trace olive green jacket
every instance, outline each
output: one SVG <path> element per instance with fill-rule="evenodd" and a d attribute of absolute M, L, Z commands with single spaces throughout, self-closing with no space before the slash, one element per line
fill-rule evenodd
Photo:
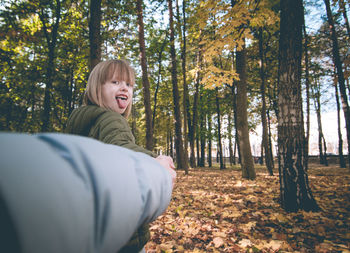
<path fill-rule="evenodd" d="M 69 117 L 65 131 L 67 133 L 85 136 L 94 138 L 108 144 L 113 144 L 127 148 L 137 152 L 142 152 L 156 158 L 156 154 L 135 144 L 135 139 L 125 118 L 119 113 L 93 105 L 87 105 L 75 109 Z M 129 252 L 127 253 L 139 252 L 144 246 L 150 238 L 149 228 L 149 224 L 144 224 L 134 234 L 127 245 L 118 252 Z"/>
<path fill-rule="evenodd" d="M 156 154 L 135 144 L 135 140 L 127 121 L 122 115 L 116 112 L 93 105 L 89 105 L 87 106 L 83 106 L 78 108 L 73 111 L 68 120 L 65 132 L 72 134 L 81 135 L 94 138 L 108 144 L 113 144 L 127 148 L 137 152 L 142 152 L 156 158 Z"/>

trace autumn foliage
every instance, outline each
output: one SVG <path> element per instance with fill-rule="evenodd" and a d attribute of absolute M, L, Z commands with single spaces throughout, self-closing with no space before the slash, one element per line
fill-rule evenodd
<path fill-rule="evenodd" d="M 350 204 L 349 185 L 350 174 L 348 170 L 335 167 L 318 167 L 311 165 L 309 171 L 310 186 L 318 203 L 322 210 L 318 212 L 309 212 L 301 211 L 294 213 L 288 213 L 283 210 L 279 202 L 279 184 L 278 175 L 269 176 L 265 167 L 257 167 L 257 179 L 253 181 L 241 179 L 241 172 L 236 168 L 223 170 L 211 168 L 190 169 L 188 177 L 181 170 L 178 174 L 177 183 L 173 193 L 173 198 L 168 210 L 151 225 L 151 240 L 146 247 L 149 252 L 349 252 L 350 242 L 349 222 Z"/>

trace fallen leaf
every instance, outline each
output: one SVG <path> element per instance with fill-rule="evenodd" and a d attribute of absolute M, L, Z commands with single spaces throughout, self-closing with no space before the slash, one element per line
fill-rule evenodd
<path fill-rule="evenodd" d="M 243 240 L 239 241 L 238 245 L 243 248 L 249 247 L 253 244 L 252 243 L 249 239 L 241 239 Z"/>
<path fill-rule="evenodd" d="M 271 250 L 276 251 L 280 249 L 283 243 L 283 241 L 273 240 L 269 242 L 266 246 L 266 248 L 273 249 Z"/>
<path fill-rule="evenodd" d="M 213 240 L 213 241 L 215 248 L 218 248 L 224 245 L 224 240 L 220 237 L 215 237 Z"/>

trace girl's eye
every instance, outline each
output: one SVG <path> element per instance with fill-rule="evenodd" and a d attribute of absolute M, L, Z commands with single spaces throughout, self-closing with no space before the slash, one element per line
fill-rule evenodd
<path fill-rule="evenodd" d="M 112 83 L 118 85 L 119 83 L 119 81 L 112 81 Z"/>

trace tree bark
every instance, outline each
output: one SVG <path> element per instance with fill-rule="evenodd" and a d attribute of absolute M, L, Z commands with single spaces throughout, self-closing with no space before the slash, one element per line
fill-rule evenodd
<path fill-rule="evenodd" d="M 266 91 L 265 82 L 265 71 L 264 67 L 265 61 L 264 62 L 263 43 L 263 32 L 261 27 L 259 30 L 259 45 L 260 67 L 260 72 L 261 84 L 260 88 L 262 104 L 261 114 L 262 126 L 262 142 L 265 155 L 266 166 L 269 173 L 272 177 L 273 173 L 274 165 L 270 155 L 271 151 L 271 148 L 269 140 L 268 131 L 266 112 L 266 100 L 265 95 Z M 263 153 L 262 151 L 261 160 L 262 162 L 263 157 Z"/>
<path fill-rule="evenodd" d="M 320 95 L 321 97 L 320 90 L 320 84 L 316 81 L 312 88 L 314 103 L 317 118 L 318 132 L 318 140 L 319 152 L 320 164 L 326 165 L 327 167 L 328 163 L 326 155 L 326 148 L 325 141 L 322 128 L 321 112 L 321 108 Z"/>
<path fill-rule="evenodd" d="M 344 0 L 340 0 L 339 3 L 341 13 L 342 12 L 344 20 L 345 20 L 345 24 L 349 38 L 350 38 L 350 27 L 347 15 L 346 8 Z"/>
<path fill-rule="evenodd" d="M 212 133 L 211 135 L 212 127 L 211 116 L 209 112 L 207 116 L 208 128 L 209 137 L 208 140 L 208 166 L 211 167 L 212 167 Z"/>
<path fill-rule="evenodd" d="M 56 7 L 54 11 L 55 13 L 55 19 L 54 23 L 51 28 L 48 28 L 44 16 L 43 10 L 42 8 L 39 17 L 43 26 L 43 30 L 45 35 L 48 47 L 48 60 L 46 72 L 46 84 L 44 94 L 44 107 L 42 119 L 41 132 L 47 132 L 52 130 L 51 121 L 50 119 L 51 115 L 51 99 L 55 69 L 55 61 L 56 57 L 55 52 L 57 41 L 58 29 L 61 16 L 61 4 L 60 0 L 56 0 Z M 49 35 L 49 30 L 51 32 Z"/>
<path fill-rule="evenodd" d="M 188 126 L 189 132 L 190 152 L 190 166 L 194 168 L 195 166 L 196 168 L 195 155 L 195 141 L 196 127 L 198 119 L 198 102 L 199 92 L 200 78 L 200 74 L 198 70 L 196 74 L 195 83 L 195 91 L 193 104 L 193 108 L 192 121 L 191 119 L 191 115 L 189 109 L 187 113 L 188 115 Z M 198 50 L 197 55 L 197 67 L 199 70 L 200 67 L 200 50 Z"/>
<path fill-rule="evenodd" d="M 239 150 L 241 154 L 241 161 L 242 177 L 247 179 L 254 180 L 256 177 L 253 158 L 252 158 L 250 142 L 249 138 L 249 134 L 247 114 L 247 91 L 246 58 L 246 51 L 244 44 L 242 50 L 237 50 L 236 57 L 236 70 L 239 75 L 239 79 L 240 79 L 237 83 L 237 127 L 236 125 L 238 136 L 239 146 Z"/>
<path fill-rule="evenodd" d="M 341 95 L 342 107 L 344 115 L 347 135 L 348 149 L 348 159 L 349 169 L 350 167 L 350 110 L 349 106 L 347 92 L 346 94 L 345 80 L 342 67 L 342 62 L 340 57 L 337 36 L 335 28 L 329 0 L 324 0 L 326 7 L 327 16 L 329 25 L 330 27 L 331 38 L 333 43 L 332 44 L 333 58 L 334 64 L 337 70 L 339 89 Z"/>
<path fill-rule="evenodd" d="M 90 54 L 89 60 L 90 66 L 90 73 L 94 67 L 101 61 L 101 36 L 100 32 L 101 22 L 101 0 L 91 0 L 90 3 L 90 9 L 89 30 Z"/>
<path fill-rule="evenodd" d="M 271 126 L 270 121 L 269 110 L 267 110 L 268 127 L 268 136 L 269 146 L 271 147 L 270 150 L 270 154 L 269 154 L 271 158 L 271 159 L 274 163 L 273 150 L 272 139 Z"/>
<path fill-rule="evenodd" d="M 152 114 L 150 100 L 150 86 L 148 76 L 148 72 L 146 52 L 145 45 L 144 33 L 143 14 L 143 0 L 137 0 L 137 8 L 138 26 L 139 34 L 138 32 L 139 42 L 140 56 L 142 72 L 143 95 L 144 101 L 145 110 L 146 130 L 146 148 L 149 150 L 153 150 L 153 131 Z"/>
<path fill-rule="evenodd" d="M 236 150 L 238 154 L 238 163 L 241 164 L 241 155 L 238 138 L 237 120 L 237 95 L 235 91 L 236 84 L 235 86 L 234 82 L 231 88 L 232 89 L 233 103 L 234 119 L 235 131 L 235 141 L 234 158 L 235 156 L 234 164 L 236 164 Z"/>
<path fill-rule="evenodd" d="M 176 157 L 177 165 L 178 169 L 184 169 L 186 174 L 188 174 L 188 167 L 184 152 L 182 136 L 182 131 L 181 127 L 182 123 L 181 117 L 179 99 L 180 101 L 179 94 L 178 84 L 177 77 L 177 65 L 176 60 L 175 43 L 174 28 L 172 4 L 172 0 L 167 0 L 168 2 L 169 15 L 170 33 L 170 46 L 171 60 L 172 64 L 171 71 L 173 91 L 174 112 L 175 120 L 175 137 L 176 153 Z"/>
<path fill-rule="evenodd" d="M 196 150 L 197 156 L 196 154 L 197 161 L 197 165 L 199 168 L 200 164 L 200 152 L 199 137 L 199 131 L 197 131 L 197 134 L 195 140 L 196 138 Z"/>
<path fill-rule="evenodd" d="M 228 116 L 228 131 L 229 147 L 229 157 L 230 165 L 231 167 L 234 163 L 234 154 L 232 140 L 232 115 L 231 111 L 229 111 Z"/>
<path fill-rule="evenodd" d="M 334 71 L 334 80 L 335 96 L 337 108 L 337 119 L 338 125 L 337 129 L 338 135 L 338 150 L 339 162 L 339 166 L 342 168 L 346 168 L 346 164 L 345 159 L 343 153 L 343 142 L 341 130 L 340 111 L 339 93 L 338 90 L 336 76 L 335 78 L 336 73 L 335 72 L 337 71 Z"/>
<path fill-rule="evenodd" d="M 283 208 L 287 211 L 296 211 L 300 209 L 311 211 L 319 210 L 319 208 L 312 194 L 308 183 L 307 166 L 307 159 L 305 147 L 305 143 L 304 128 L 302 110 L 301 83 L 301 71 L 302 37 L 303 9 L 302 0 L 281 0 L 279 58 L 278 102 L 278 150 L 279 170 L 281 203 Z"/>
<path fill-rule="evenodd" d="M 221 127 L 221 115 L 220 111 L 219 94 L 217 86 L 215 90 L 216 100 L 216 105 L 217 119 L 218 127 L 217 131 L 218 137 L 218 148 L 220 165 L 220 169 L 225 169 L 225 165 L 223 161 L 223 153 L 222 144 Z"/>
<path fill-rule="evenodd" d="M 190 110 L 189 106 L 190 106 L 189 98 L 187 81 L 186 68 L 186 0 L 183 0 L 182 9 L 183 21 L 182 30 L 179 25 L 179 30 L 180 38 L 182 43 L 181 50 L 181 55 L 183 86 L 183 105 L 184 127 L 184 145 L 186 160 L 188 160 L 188 126 L 187 121 L 191 125 L 191 121 L 190 116 L 191 118 Z M 178 17 L 178 21 L 180 24 L 180 15 L 179 10 L 178 1 L 176 1 L 177 7 Z"/>
<path fill-rule="evenodd" d="M 200 125 L 200 129 L 199 133 L 200 139 L 200 155 L 199 166 L 201 167 L 205 167 L 205 152 L 206 136 L 205 131 L 206 133 L 206 121 L 205 123 L 206 116 L 205 112 L 202 110 L 201 109 Z"/>
<path fill-rule="evenodd" d="M 310 122 L 310 88 L 309 69 L 309 65 L 308 46 L 308 36 L 306 32 L 305 21 L 305 15 L 303 15 L 303 23 L 304 43 L 304 47 L 305 67 L 305 79 L 306 99 L 306 140 L 305 147 L 307 154 L 306 154 L 308 157 L 309 152 Z"/>
<path fill-rule="evenodd" d="M 165 46 L 167 42 L 167 37 L 168 33 L 166 33 L 165 38 L 160 49 L 158 53 L 158 72 L 157 83 L 155 92 L 154 97 L 154 102 L 152 120 L 152 127 L 154 131 L 155 122 L 155 120 L 157 105 L 157 98 L 160 84 L 160 80 L 162 72 L 162 55 L 164 51 Z"/>

